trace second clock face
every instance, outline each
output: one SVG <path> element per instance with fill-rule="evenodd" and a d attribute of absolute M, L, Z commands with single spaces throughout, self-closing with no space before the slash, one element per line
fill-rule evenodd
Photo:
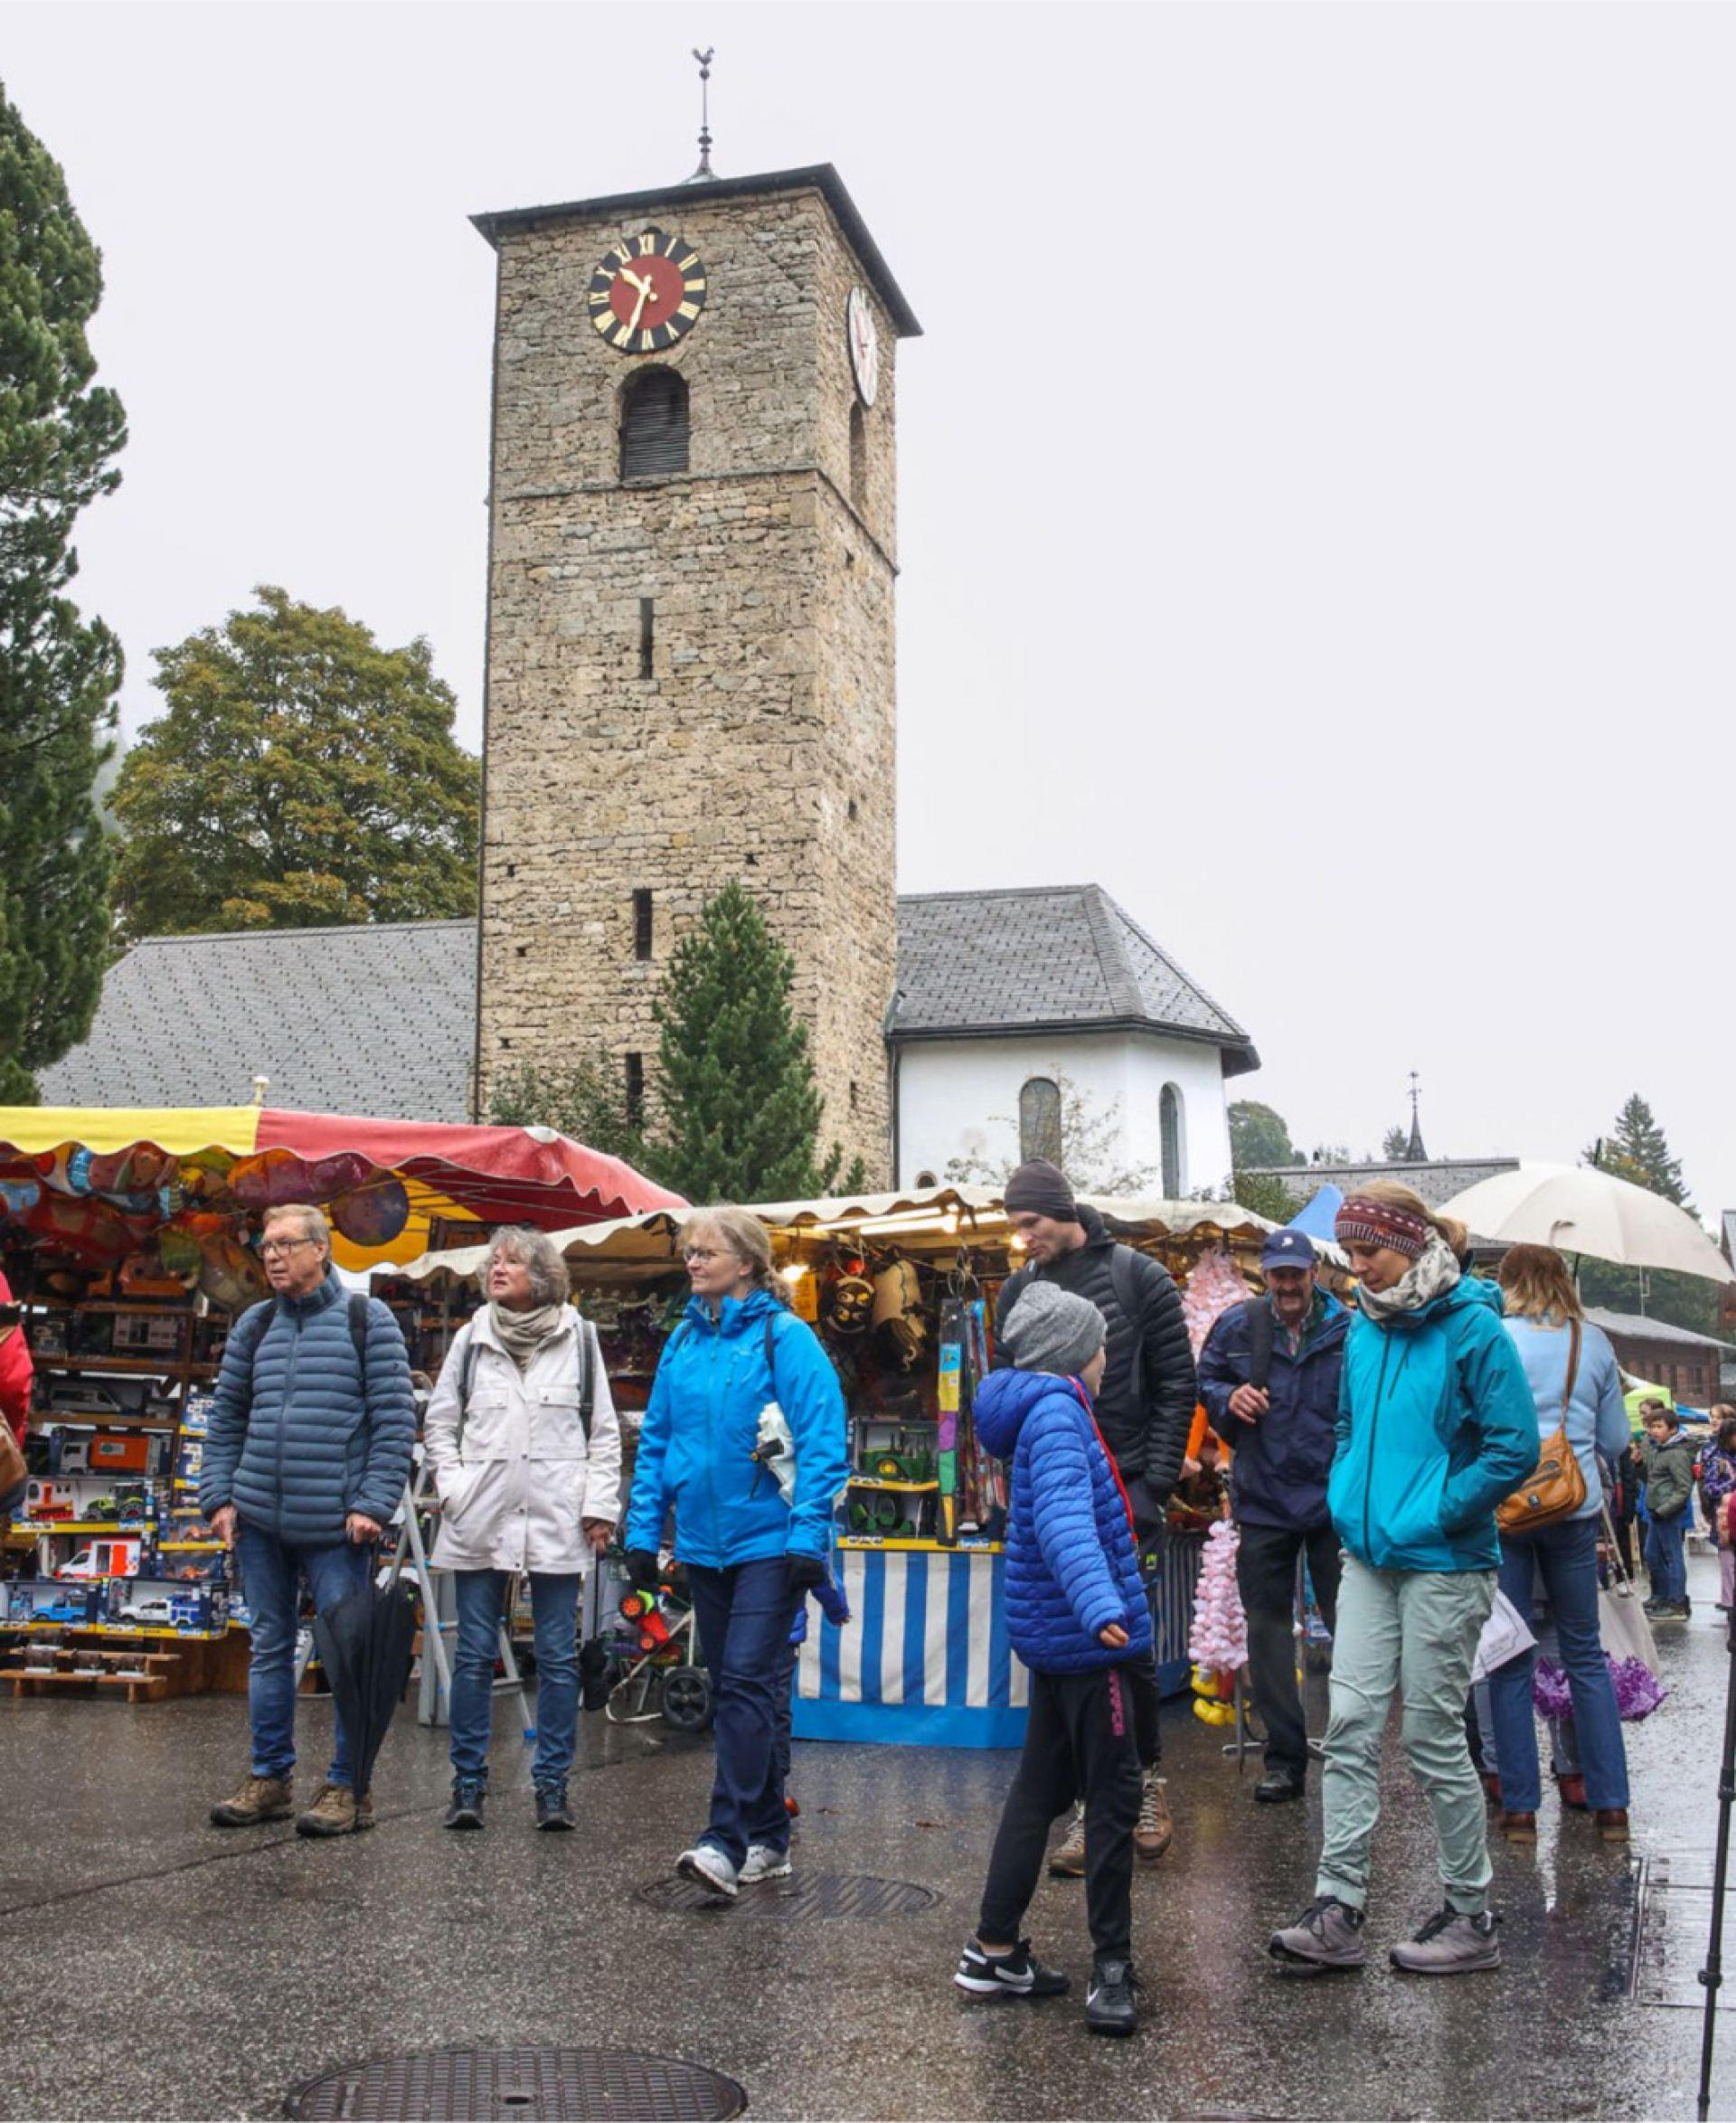
<path fill-rule="evenodd" d="M 648 229 L 614 247 L 599 266 L 589 285 L 588 304 L 593 325 L 612 347 L 624 354 L 646 354 L 665 350 L 692 328 L 704 307 L 707 290 L 706 270 L 696 251 L 682 236 Z"/>

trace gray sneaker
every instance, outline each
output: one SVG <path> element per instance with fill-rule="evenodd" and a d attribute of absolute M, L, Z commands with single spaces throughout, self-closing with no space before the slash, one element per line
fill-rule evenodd
<path fill-rule="evenodd" d="M 1400 1970 L 1429 1975 L 1448 1975 L 1498 1967 L 1502 1962 L 1495 1931 L 1500 1919 L 1491 1911 L 1469 1916 L 1447 1906 L 1425 1922 L 1414 1938 L 1393 1946 L 1390 1951 L 1391 1963 Z"/>
<path fill-rule="evenodd" d="M 1291 1925 L 1273 1932 L 1269 1941 L 1268 1952 L 1288 1970 L 1310 1974 L 1363 1967 L 1365 1960 L 1363 1939 L 1364 1912 L 1329 1894 L 1316 1897 Z"/>

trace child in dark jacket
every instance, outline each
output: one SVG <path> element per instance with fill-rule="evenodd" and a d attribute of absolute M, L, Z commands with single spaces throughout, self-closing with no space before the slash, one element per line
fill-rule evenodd
<path fill-rule="evenodd" d="M 993 1373 L 977 1392 L 974 1412 L 978 1439 L 1011 1466 L 1005 1599 L 1009 1639 L 1032 1675 L 1024 1751 L 995 1836 L 976 1934 L 966 1944 L 954 1980 L 974 1995 L 1049 1996 L 1067 1990 L 1070 1978 L 1039 1962 L 1019 1930 L 1039 1879 L 1052 1823 L 1083 1793 L 1086 1826 L 1086 1901 L 1094 1956 L 1085 2017 L 1092 2032 L 1127 2035 L 1137 2024 L 1130 1939 L 1132 1838 L 1143 1791 L 1127 1665 L 1151 1647 L 1151 1623 L 1138 1573 L 1128 1499 L 1096 1425 L 1090 1397 L 1102 1380 L 1106 1331 L 1103 1315 L 1090 1302 L 1049 1282 L 1032 1282 L 1005 1317 L 999 1341 L 1015 1367 Z"/>

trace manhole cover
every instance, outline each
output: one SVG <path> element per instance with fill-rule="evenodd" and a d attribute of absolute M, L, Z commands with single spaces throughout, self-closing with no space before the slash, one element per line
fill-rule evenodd
<path fill-rule="evenodd" d="M 537 2047 L 497 2050 L 458 2048 L 384 2058 L 318 2076 L 293 2090 L 283 2105 L 290 2118 L 368 2123 L 509 2123 L 513 2119 L 552 2119 L 552 2123 L 587 2123 L 608 2118 L 615 2123 L 689 2123 L 739 2117 L 747 2110 L 746 2090 L 731 2079 L 693 2063 L 623 2051 Z"/>
<path fill-rule="evenodd" d="M 913 1916 L 932 1908 L 940 1898 L 935 1891 L 915 1884 L 863 1876 L 797 1873 L 787 1880 L 762 1882 L 741 1892 L 731 1904 L 696 1883 L 681 1878 L 665 1878 L 639 1889 L 639 1899 L 659 1911 L 726 1913 L 733 1920 L 867 1920 Z"/>

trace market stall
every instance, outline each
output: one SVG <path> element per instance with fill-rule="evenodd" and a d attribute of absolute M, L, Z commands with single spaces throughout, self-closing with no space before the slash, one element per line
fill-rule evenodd
<path fill-rule="evenodd" d="M 426 1250 L 429 1240 L 514 1221 L 557 1228 L 680 1203 L 623 1164 L 542 1128 L 466 1128 L 296 1113 L 259 1105 L 212 1109 L 0 1109 L 0 1254 L 35 1369 L 24 1514 L 9 1538 L 0 1622 L 14 1692 L 121 1688 L 135 1701 L 227 1683 L 232 1610 L 222 1549 L 198 1514 L 196 1494 L 206 1412 L 231 1317 L 269 1291 L 257 1250 L 262 1215 L 284 1203 L 315 1203 L 329 1218 L 339 1265 L 353 1270 L 388 1266 Z M 427 1319 L 414 1303 L 398 1307 L 416 1359 L 439 1352 L 448 1321 Z"/>
<path fill-rule="evenodd" d="M 1028 1678 L 1006 1640 L 1002 1616 L 1004 1477 L 976 1448 L 968 1419 L 971 1385 L 989 1366 L 995 1294 L 1019 1257 L 998 1192 L 986 1187 L 947 1187 L 922 1192 L 757 1205 L 794 1309 L 816 1328 L 839 1373 L 848 1411 L 851 1477 L 840 1505 L 839 1566 L 854 1619 L 842 1632 L 815 1625 L 800 1656 L 796 1731 L 802 1737 L 987 1746 L 1016 1745 L 1023 1732 Z M 598 1326 L 618 1406 L 643 1408 L 663 1339 L 679 1320 L 688 1288 L 677 1249 L 681 1217 L 661 1211 L 552 1234 L 567 1258 L 580 1303 Z M 1247 1292 L 1269 1222 L 1236 1204 L 1098 1199 L 1093 1203 L 1116 1237 L 1160 1259 L 1180 1283 L 1196 1347 L 1217 1311 Z M 1185 1686 L 1192 1592 L 1203 1533 L 1192 1525 L 1170 1539 L 1160 1567 L 1158 1664 L 1167 1689 Z M 402 1268 L 408 1283 L 465 1284 L 480 1267 L 483 1248 L 440 1249 Z"/>

